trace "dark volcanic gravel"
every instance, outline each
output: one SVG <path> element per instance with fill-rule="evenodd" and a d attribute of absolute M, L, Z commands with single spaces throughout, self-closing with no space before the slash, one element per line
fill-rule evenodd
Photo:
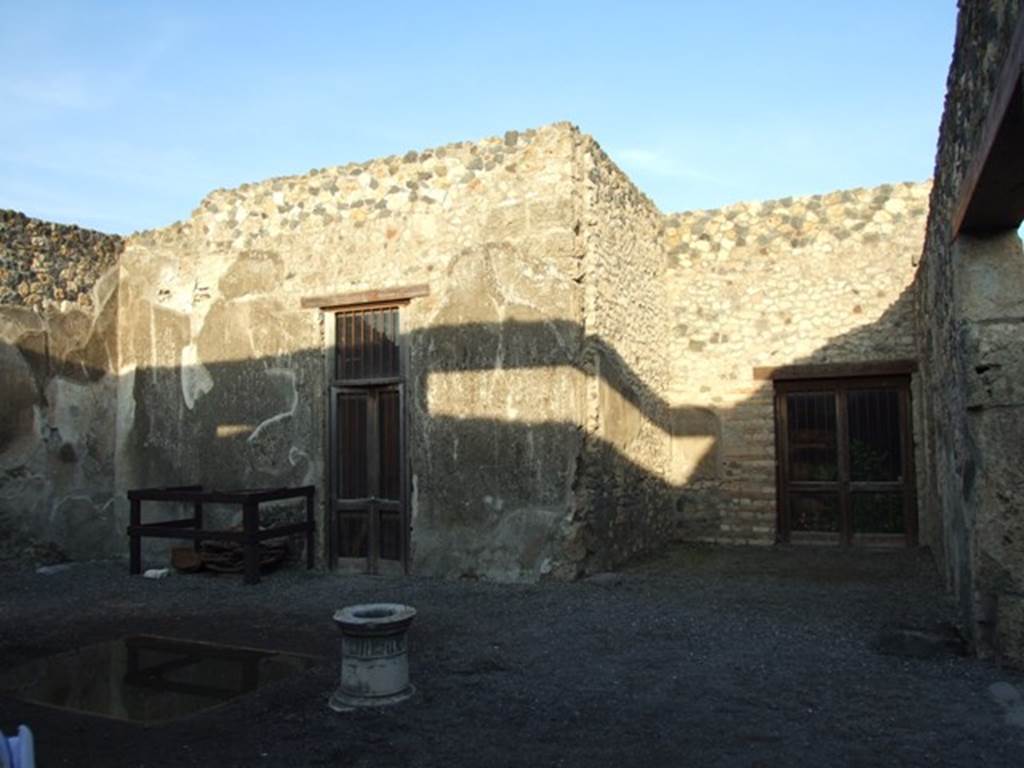
<path fill-rule="evenodd" d="M 38 767 L 75 766 L 605 766 L 879 766 L 1024 766 L 1024 729 L 1007 723 L 1005 713 L 987 689 L 999 680 L 1024 688 L 1024 676 L 986 662 L 947 654 L 927 660 L 879 654 L 878 633 L 897 624 L 928 628 L 951 619 L 952 611 L 926 553 L 872 553 L 684 547 L 615 577 L 569 584 L 508 585 L 281 571 L 248 588 L 235 576 L 177 575 L 157 581 L 128 577 L 123 562 L 86 563 L 50 576 L 9 568 L 0 574 L 0 668 L 93 642 L 144 633 L 307 653 L 323 657 L 319 666 L 209 712 L 150 728 L 0 698 L 0 728 L 9 733 L 23 721 L 36 733 Z M 409 603 L 420 611 L 411 631 L 411 674 L 419 693 L 401 706 L 340 716 L 325 705 L 337 681 L 339 641 L 330 614 L 341 605 L 384 600 Z"/>

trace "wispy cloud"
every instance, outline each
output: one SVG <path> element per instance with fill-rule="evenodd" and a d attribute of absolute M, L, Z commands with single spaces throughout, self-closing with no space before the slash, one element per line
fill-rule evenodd
<path fill-rule="evenodd" d="M 650 176 L 697 181 L 728 187 L 728 181 L 716 175 L 709 173 L 685 163 L 673 152 L 660 149 L 651 149 L 639 147 L 628 147 L 610 152 L 612 157 L 628 170 Z"/>
<path fill-rule="evenodd" d="M 0 81 L 0 98 L 14 115 L 20 110 L 51 112 L 57 110 L 77 111 L 84 110 L 104 110 L 133 97 L 133 92 L 144 86 L 155 67 L 175 51 L 186 38 L 186 27 L 180 18 L 162 19 L 145 45 L 128 48 L 112 63 L 101 66 L 90 60 L 68 60 L 60 63 L 43 59 L 4 57 L 5 76 Z"/>
<path fill-rule="evenodd" d="M 0 95 L 7 104 L 16 103 L 47 108 L 68 109 L 86 109 L 94 106 L 95 100 L 93 89 L 82 72 L 64 71 L 60 72 L 20 75 L 7 79 L 0 83 Z"/>
<path fill-rule="evenodd" d="M 22 211 L 30 216 L 107 231 L 127 232 L 132 229 L 128 222 L 105 207 L 106 200 L 84 199 L 74 191 L 38 183 L 31 179 L 5 173 L 0 183 L 0 208 Z"/>
<path fill-rule="evenodd" d="M 628 148 L 617 151 L 615 155 L 622 164 L 650 172 L 660 172 L 665 166 L 665 159 L 661 153 L 651 150 L 639 148 Z"/>
<path fill-rule="evenodd" d="M 39 217 L 74 222 L 106 230 L 125 231 L 164 222 L 185 207 L 178 199 L 197 199 L 210 184 L 208 165 L 177 136 L 155 135 L 137 129 L 139 124 L 147 125 L 146 102 L 161 91 L 163 70 L 178 57 L 188 38 L 187 20 L 174 15 L 147 19 L 148 32 L 117 48 L 72 45 L 68 37 L 76 32 L 70 20 L 37 33 L 42 39 L 0 49 L 0 67 L 6 74 L 0 81 L 0 104 L 4 104 L 6 120 L 0 122 L 0 207 L 11 207 Z M 50 51 L 50 55 L 30 55 L 35 50 Z"/>
<path fill-rule="evenodd" d="M 119 186 L 141 190 L 160 191 L 186 183 L 193 179 L 205 179 L 209 170 L 195 153 L 181 146 L 154 146 L 126 141 L 69 138 L 52 142 L 38 142 L 11 152 L 0 152 L 0 161 L 30 174 L 35 172 L 100 181 Z"/>

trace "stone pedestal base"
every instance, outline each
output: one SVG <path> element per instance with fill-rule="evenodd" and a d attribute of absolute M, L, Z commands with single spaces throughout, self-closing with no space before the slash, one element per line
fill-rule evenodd
<path fill-rule="evenodd" d="M 415 686 L 410 684 L 401 692 L 392 696 L 376 697 L 354 697 L 343 693 L 340 686 L 332 695 L 329 701 L 329 707 L 336 712 L 348 712 L 367 707 L 381 707 L 399 703 L 413 696 L 415 692 Z"/>
<path fill-rule="evenodd" d="M 346 607 L 336 612 L 333 618 L 342 633 L 342 652 L 340 682 L 328 705 L 337 712 L 351 711 L 357 708 L 385 706 L 401 702 L 414 694 L 415 688 L 409 683 L 407 645 L 407 631 L 416 613 L 414 608 L 400 604 L 380 603 Z"/>

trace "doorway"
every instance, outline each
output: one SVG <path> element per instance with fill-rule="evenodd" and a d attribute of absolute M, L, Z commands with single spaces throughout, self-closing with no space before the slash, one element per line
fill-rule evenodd
<path fill-rule="evenodd" d="M 408 537 L 405 450 L 404 366 L 398 306 L 375 306 L 333 314 L 333 372 L 329 392 L 330 489 L 329 558 L 332 564 L 369 573 L 403 572 L 407 566 Z"/>
<path fill-rule="evenodd" d="M 916 502 L 910 420 L 910 397 L 909 376 L 863 377 L 856 378 L 776 381 L 775 400 L 778 477 L 779 537 L 782 542 L 872 546 L 913 546 L 916 542 L 917 527 Z"/>

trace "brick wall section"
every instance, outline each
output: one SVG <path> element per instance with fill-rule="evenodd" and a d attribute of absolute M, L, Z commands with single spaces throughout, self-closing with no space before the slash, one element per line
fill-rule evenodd
<path fill-rule="evenodd" d="M 67 302 L 81 306 L 90 306 L 91 289 L 102 274 L 116 264 L 123 247 L 123 239 L 119 236 L 30 218 L 16 211 L 0 210 L 0 305 L 17 306 L 39 306 Z"/>
<path fill-rule="evenodd" d="M 754 367 L 812 363 L 881 361 L 914 357 L 911 282 L 922 245 L 929 183 L 841 191 L 825 195 L 736 205 L 713 211 L 700 211 L 667 216 L 662 237 L 667 256 L 672 332 L 669 397 L 675 421 L 672 458 L 674 483 L 679 487 L 677 506 L 678 535 L 691 539 L 753 543 L 772 543 L 776 530 L 773 392 L 770 383 L 753 379 Z"/>

